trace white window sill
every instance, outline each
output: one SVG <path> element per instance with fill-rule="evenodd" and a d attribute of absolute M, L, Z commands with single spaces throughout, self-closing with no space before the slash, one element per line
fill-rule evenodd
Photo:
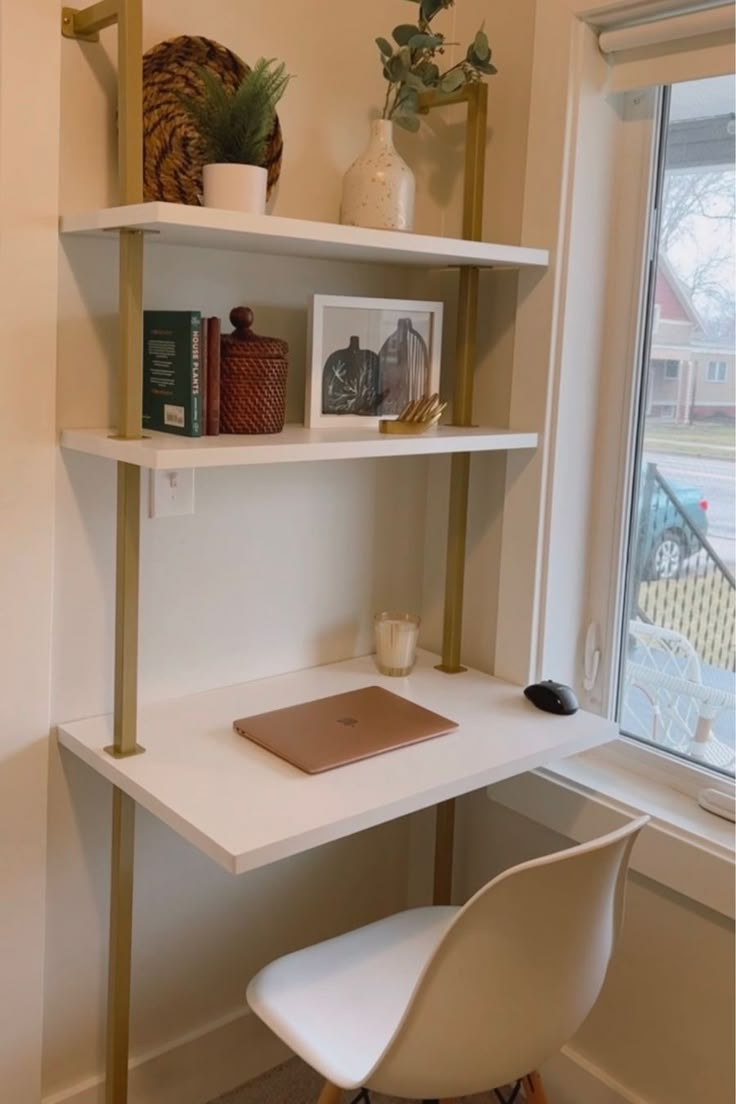
<path fill-rule="evenodd" d="M 652 818 L 632 853 L 633 870 L 728 917 L 735 917 L 734 894 L 735 853 L 733 824 L 701 809 L 694 798 L 666 783 L 645 776 L 621 762 L 625 755 L 614 746 L 578 755 L 554 765 L 505 781 L 488 789 L 490 799 L 580 843 L 616 828 L 632 817 L 648 813 Z"/>

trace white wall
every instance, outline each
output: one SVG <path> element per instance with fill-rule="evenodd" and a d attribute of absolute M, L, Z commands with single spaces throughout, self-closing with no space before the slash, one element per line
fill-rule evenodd
<path fill-rule="evenodd" d="M 32 6 L 4 0 L 0 4 L 0 324 L 3 345 L 0 378 L 0 780 L 0 1097 L 9 1104 L 36 1104 L 39 1100 L 45 882 L 46 738 L 48 733 L 53 521 L 55 326 L 57 231 L 58 100 L 49 90 L 58 87 L 58 7 L 54 0 L 36 0 Z M 36 62 L 42 58 L 41 80 Z"/>

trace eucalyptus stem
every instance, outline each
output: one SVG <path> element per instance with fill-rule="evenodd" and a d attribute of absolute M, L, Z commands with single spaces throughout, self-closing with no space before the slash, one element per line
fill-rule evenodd
<path fill-rule="evenodd" d="M 394 87 L 393 83 L 388 83 L 386 93 L 382 115 L 382 119 L 390 119 L 390 114 L 388 108 L 391 92 Z"/>
<path fill-rule="evenodd" d="M 442 58 L 448 46 L 458 44 L 447 41 L 442 33 L 433 31 L 432 22 L 437 15 L 453 6 L 455 0 L 411 0 L 420 7 L 414 22 L 402 22 L 392 32 L 393 43 L 387 38 L 379 37 L 375 40 L 380 52 L 382 68 L 387 85 L 382 114 L 382 119 L 391 120 L 413 132 L 419 129 L 420 98 L 423 93 L 436 92 L 451 95 L 464 87 L 496 72 L 496 67 L 492 63 L 490 46 L 483 24 L 478 30 L 460 60 L 443 71 Z"/>

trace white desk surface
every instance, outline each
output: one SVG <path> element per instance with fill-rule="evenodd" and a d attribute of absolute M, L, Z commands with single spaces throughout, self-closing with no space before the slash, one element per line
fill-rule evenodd
<path fill-rule="evenodd" d="M 433 669 L 437 657 L 424 652 L 409 679 L 380 677 L 370 656 L 144 706 L 139 717 L 139 739 L 146 753 L 118 761 L 102 750 L 113 741 L 111 717 L 103 716 L 60 725 L 58 736 L 61 744 L 229 871 L 236 875 L 604 743 L 617 736 L 614 724 L 582 711 L 569 718 L 542 713 L 524 698 L 521 688 L 474 671 L 449 676 Z M 308 776 L 234 733 L 233 719 L 372 684 L 382 685 L 460 723 L 456 732 L 315 776 Z"/>

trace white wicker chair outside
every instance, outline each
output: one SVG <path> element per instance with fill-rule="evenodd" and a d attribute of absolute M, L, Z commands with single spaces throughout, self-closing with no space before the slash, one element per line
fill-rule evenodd
<path fill-rule="evenodd" d="M 733 766 L 736 756 L 734 749 L 715 737 L 711 725 L 723 709 L 736 709 L 736 694 L 704 684 L 700 660 L 687 638 L 678 632 L 638 620 L 632 620 L 628 628 L 635 647 L 625 666 L 622 724 L 623 730 L 710 766 L 727 769 Z M 650 716 L 642 708 L 642 697 L 651 707 Z"/>

